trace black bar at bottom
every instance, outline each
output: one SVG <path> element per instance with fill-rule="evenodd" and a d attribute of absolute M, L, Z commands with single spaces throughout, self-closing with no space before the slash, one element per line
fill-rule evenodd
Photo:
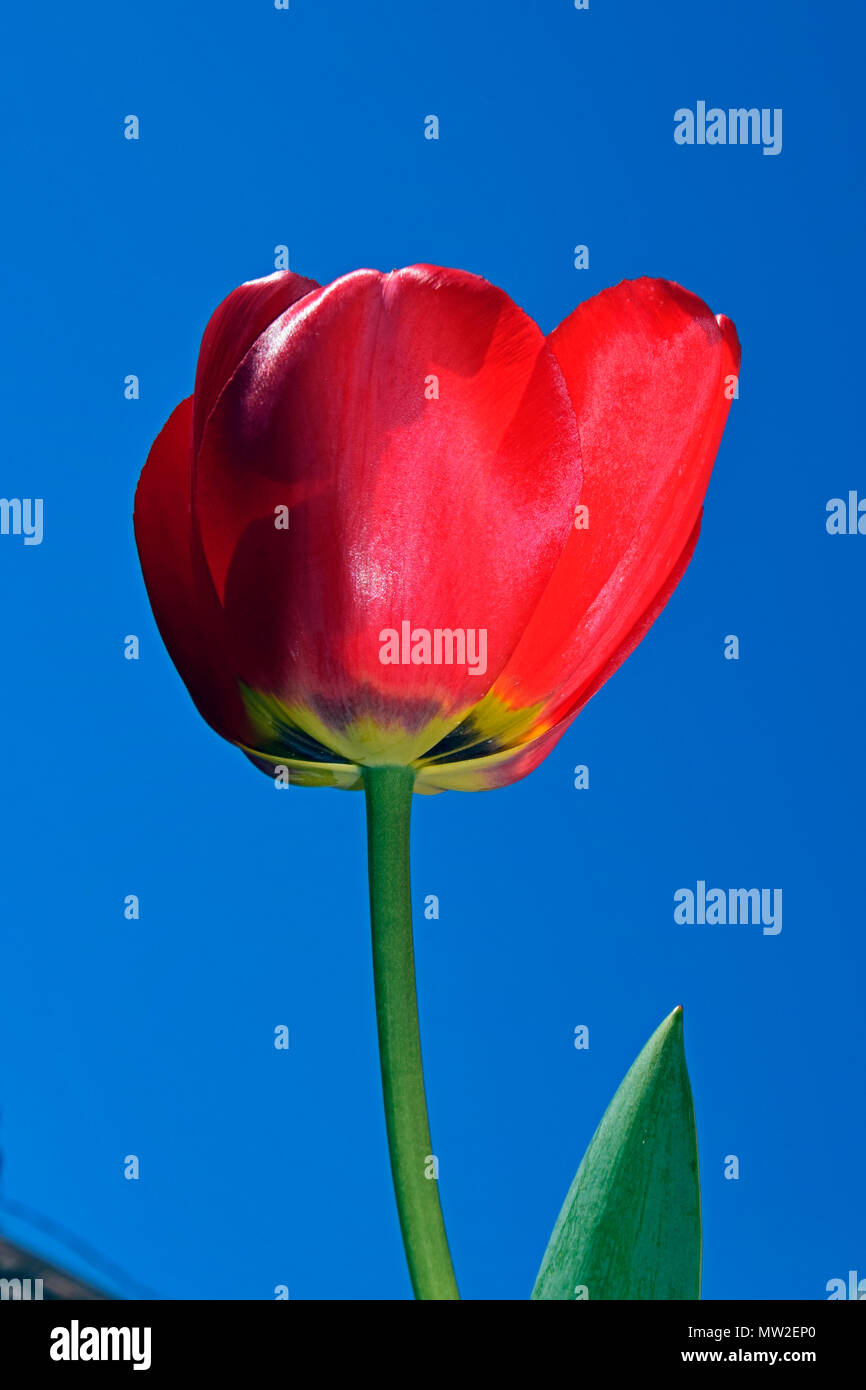
<path fill-rule="evenodd" d="M 160 1378 L 161 1374 L 194 1371 L 197 1383 L 261 1367 L 283 1368 L 293 1379 L 306 1363 L 305 1381 L 313 1365 L 332 1372 L 343 1358 L 351 1375 L 360 1373 L 373 1351 L 380 1362 L 392 1338 L 411 1332 L 420 1376 L 428 1382 L 439 1357 L 447 1367 L 508 1355 L 523 1338 L 540 1376 L 554 1351 L 576 1376 L 601 1362 L 606 1371 L 652 1371 L 718 1365 L 808 1366 L 825 1375 L 861 1365 L 864 1312 L 835 1302 L 577 1302 L 550 1324 L 542 1308 L 533 1307 L 526 1324 L 516 1324 L 512 1303 L 506 1324 L 497 1325 L 494 1302 L 481 1304 L 487 1311 L 440 1322 L 402 1323 L 406 1305 L 392 1302 L 387 1324 L 379 1324 L 375 1303 L 261 1302 L 33 1302 L 11 1300 L 0 1303 L 0 1366 L 8 1385 L 13 1374 L 47 1373 L 49 1380 L 80 1374 L 99 1376 L 101 1369 Z M 453 1329 L 461 1340 L 452 1352 L 447 1334 Z"/>

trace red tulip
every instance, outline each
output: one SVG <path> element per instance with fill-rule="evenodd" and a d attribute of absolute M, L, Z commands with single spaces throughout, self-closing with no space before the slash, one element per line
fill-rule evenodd
<path fill-rule="evenodd" d="M 359 270 L 324 288 L 287 272 L 241 286 L 217 309 L 204 334 L 193 395 L 177 408 L 155 443 L 138 487 L 135 529 L 147 588 L 166 645 L 203 716 L 266 772 L 286 764 L 294 782 L 366 789 L 374 971 L 385 1109 L 396 1197 L 413 1286 L 418 1298 L 458 1297 L 436 1186 L 425 1166 L 431 1155 L 415 997 L 409 874 L 409 815 L 413 791 L 488 788 L 516 780 L 537 765 L 585 703 L 645 634 L 682 575 L 696 542 L 702 503 L 740 360 L 734 326 L 674 283 L 647 279 L 619 285 L 578 308 L 548 338 L 501 290 L 465 272 L 418 266 L 387 275 Z"/>
<path fill-rule="evenodd" d="M 148 592 L 163 639 L 203 717 L 266 772 L 285 764 L 294 783 L 358 787 L 363 766 L 411 765 L 417 791 L 493 788 L 523 776 L 540 763 L 580 709 L 644 636 L 680 579 L 697 540 L 702 505 L 740 360 L 734 325 L 672 282 L 648 279 L 622 283 L 579 306 L 548 338 L 501 290 L 466 272 L 421 265 L 386 274 L 361 269 L 323 288 L 287 271 L 240 286 L 216 309 L 203 338 L 193 395 L 178 406 L 153 446 L 136 495 L 135 531 Z"/>

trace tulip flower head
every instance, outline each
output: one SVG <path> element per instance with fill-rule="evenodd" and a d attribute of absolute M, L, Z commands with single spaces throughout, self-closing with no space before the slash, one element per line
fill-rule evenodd
<path fill-rule="evenodd" d="M 386 274 L 360 269 L 324 287 L 287 271 L 244 284 L 219 305 L 204 333 L 193 394 L 179 405 L 152 447 L 134 505 L 136 536 L 151 604 L 165 643 L 203 717 L 271 776 L 281 766 L 294 784 L 361 787 L 363 767 L 411 766 L 416 792 L 503 786 L 529 773 L 652 625 L 688 564 L 740 361 L 734 326 L 680 286 L 654 278 L 622 283 L 579 306 L 548 336 L 498 288 L 467 272 L 420 265 Z"/>

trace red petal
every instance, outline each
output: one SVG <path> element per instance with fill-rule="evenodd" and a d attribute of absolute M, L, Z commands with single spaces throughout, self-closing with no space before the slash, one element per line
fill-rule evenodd
<path fill-rule="evenodd" d="M 733 325 L 721 316 L 717 319 L 700 299 L 668 281 L 642 279 L 607 290 L 579 307 L 549 337 L 568 384 L 580 428 L 584 478 L 580 502 L 589 508 L 589 528 L 572 531 L 557 569 L 519 645 L 492 694 L 517 707 L 545 700 L 545 715 L 570 704 L 599 677 L 666 583 L 695 528 L 729 407 L 730 380 L 739 370 L 739 346 Z"/>
<path fill-rule="evenodd" d="M 224 660 L 223 615 L 201 554 L 196 563 L 195 542 L 191 532 L 191 478 L 193 402 L 191 396 L 176 408 L 153 445 L 137 486 L 134 511 L 135 534 L 148 596 L 163 641 L 202 716 L 227 739 L 244 739 L 248 724 L 237 689 Z"/>
<path fill-rule="evenodd" d="M 200 347 L 194 392 L 195 448 L 198 449 L 207 419 L 223 388 L 253 343 L 287 308 L 318 287 L 317 282 L 285 271 L 242 284 L 223 300 L 211 317 L 206 327 Z"/>
<path fill-rule="evenodd" d="M 564 545 L 579 490 L 579 446 L 574 416 L 558 365 L 539 330 L 499 289 L 467 273 L 420 266 L 386 275 L 360 270 L 303 299 L 260 336 L 211 415 L 197 463 L 194 504 L 204 549 L 231 627 L 237 669 L 249 685 L 313 707 L 331 728 L 362 717 L 416 731 L 435 717 L 446 724 L 478 700 L 503 667 L 540 599 Z M 465 665 L 382 665 L 380 632 L 400 628 L 404 620 L 414 629 L 484 629 L 487 634 L 487 673 L 473 676 Z M 274 508 L 290 507 L 290 530 L 275 530 Z M 435 375 L 440 399 L 427 399 Z"/>

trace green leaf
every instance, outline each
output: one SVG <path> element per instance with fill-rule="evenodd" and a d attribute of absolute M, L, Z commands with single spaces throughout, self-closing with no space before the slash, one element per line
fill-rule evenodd
<path fill-rule="evenodd" d="M 663 1300 L 696 1299 L 700 1296 L 701 1238 L 700 1195 L 694 1110 L 683 1045 L 682 1008 L 675 1009 L 656 1030 L 622 1081 L 586 1152 L 558 1217 L 531 1298 L 546 1300 Z"/>

